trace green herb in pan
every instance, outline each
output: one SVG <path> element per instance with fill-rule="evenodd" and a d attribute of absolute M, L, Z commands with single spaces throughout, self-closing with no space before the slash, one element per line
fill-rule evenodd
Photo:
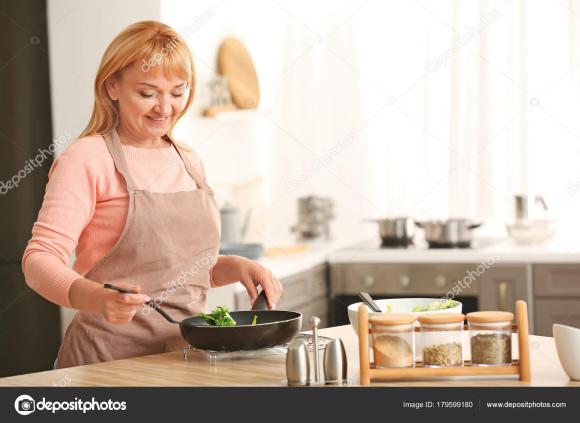
<path fill-rule="evenodd" d="M 256 315 L 254 315 L 251 325 L 255 325 L 257 324 L 257 320 L 258 316 Z"/>
<path fill-rule="evenodd" d="M 200 317 L 204 320 L 209 324 L 215 326 L 232 326 L 236 325 L 236 321 L 232 318 L 227 307 L 223 306 L 218 306 L 215 310 L 208 314 L 204 313 L 200 313 L 199 317 Z"/>

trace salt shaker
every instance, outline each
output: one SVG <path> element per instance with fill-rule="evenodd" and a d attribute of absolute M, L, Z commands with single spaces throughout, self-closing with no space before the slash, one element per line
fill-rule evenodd
<path fill-rule="evenodd" d="M 337 338 L 326 344 L 324 353 L 323 362 L 324 375 L 326 384 L 342 384 L 347 376 L 347 360 L 344 345 L 341 339 Z"/>
<path fill-rule="evenodd" d="M 294 340 L 289 345 L 286 360 L 286 369 L 288 384 L 290 386 L 303 386 L 308 385 L 310 378 L 310 367 L 308 353 L 305 342 L 301 340 Z"/>

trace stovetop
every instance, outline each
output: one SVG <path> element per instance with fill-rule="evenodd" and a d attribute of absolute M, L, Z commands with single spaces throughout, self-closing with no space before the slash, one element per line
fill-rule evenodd
<path fill-rule="evenodd" d="M 380 239 L 367 241 L 361 243 L 347 248 L 347 250 L 358 250 L 362 251 L 375 250 L 408 250 L 415 251 L 438 250 L 450 249 L 453 250 L 476 250 L 492 246 L 499 241 L 496 239 L 478 238 L 473 240 L 471 244 L 462 244 L 454 246 L 448 245 L 430 245 L 423 239 L 416 239 L 414 242 L 407 245 L 385 245 Z"/>

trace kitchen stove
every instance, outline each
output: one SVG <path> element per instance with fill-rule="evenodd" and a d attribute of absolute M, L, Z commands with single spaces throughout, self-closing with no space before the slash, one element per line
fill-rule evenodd
<path fill-rule="evenodd" d="M 429 243 L 422 239 L 413 240 L 407 243 L 396 242 L 390 239 L 383 238 L 377 246 L 375 241 L 365 243 L 358 246 L 364 249 L 374 248 L 381 249 L 406 249 L 410 250 L 449 249 L 457 250 L 458 249 L 475 249 L 484 248 L 492 245 L 497 242 L 497 240 L 491 239 L 483 239 L 479 238 L 471 242 L 459 243 L 455 244 L 449 243 L 435 243 L 433 242 Z"/>
<path fill-rule="evenodd" d="M 227 352 L 203 350 L 197 349 L 189 345 L 183 348 L 184 360 L 187 361 L 190 354 L 198 354 L 207 360 L 212 366 L 222 361 L 230 361 L 243 359 L 260 356 L 282 355 L 287 353 L 288 344 L 283 345 L 270 348 L 255 350 L 239 351 Z M 304 340 L 308 351 L 312 351 L 313 343 L 313 336 L 309 334 L 299 334 L 294 339 Z M 332 341 L 334 339 L 318 335 L 318 350 L 324 350 L 326 344 Z"/>

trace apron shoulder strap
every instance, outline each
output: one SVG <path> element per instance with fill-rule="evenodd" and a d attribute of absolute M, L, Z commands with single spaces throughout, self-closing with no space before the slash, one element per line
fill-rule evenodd
<path fill-rule="evenodd" d="M 184 164 L 186 169 L 190 175 L 194 180 L 199 188 L 206 190 L 213 196 L 214 194 L 213 190 L 209 186 L 200 176 L 191 163 L 187 156 L 181 148 L 168 136 L 168 140 L 169 139 L 181 158 Z"/>
<path fill-rule="evenodd" d="M 131 192 L 138 190 L 138 188 L 133 179 L 128 169 L 127 163 L 122 149 L 120 140 L 117 133 L 116 129 L 113 128 L 111 131 L 103 135 L 107 146 L 112 157 L 115 165 L 116 169 L 121 173 L 125 180 L 127 185 L 128 191 Z"/>

